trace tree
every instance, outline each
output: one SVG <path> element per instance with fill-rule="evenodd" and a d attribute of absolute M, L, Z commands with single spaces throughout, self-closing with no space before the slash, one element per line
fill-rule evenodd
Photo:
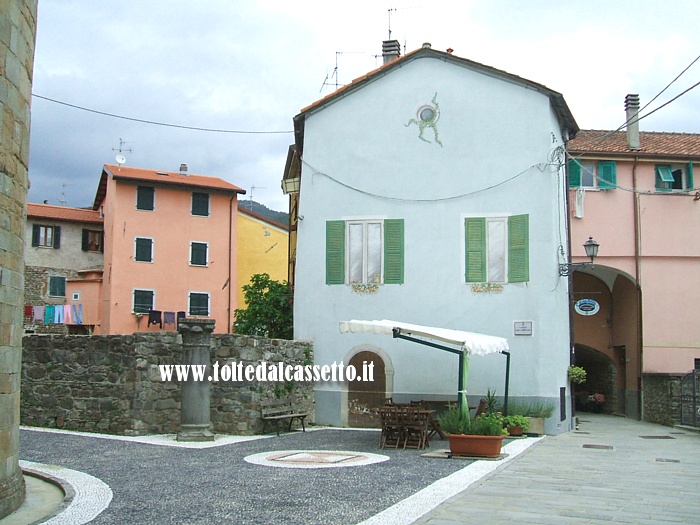
<path fill-rule="evenodd" d="M 240 334 L 261 336 L 270 338 L 293 339 L 293 295 L 286 281 L 282 282 L 272 280 L 267 273 L 253 275 L 249 284 L 243 286 L 244 298 L 246 305 L 246 309 L 235 309 L 234 316 L 233 331 Z"/>

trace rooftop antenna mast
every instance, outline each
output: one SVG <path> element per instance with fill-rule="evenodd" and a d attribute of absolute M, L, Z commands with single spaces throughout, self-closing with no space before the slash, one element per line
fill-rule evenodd
<path fill-rule="evenodd" d="M 251 212 L 253 208 L 253 191 L 256 189 L 268 189 L 265 187 L 261 187 L 252 185 L 250 190 L 249 199 L 249 205 Z"/>
<path fill-rule="evenodd" d="M 336 54 L 335 61 L 335 67 L 332 74 L 330 76 L 331 80 L 335 76 L 335 88 L 336 90 L 344 85 L 339 83 L 338 76 L 338 59 L 339 55 L 346 54 L 364 54 L 364 52 L 348 52 L 336 51 L 335 56 Z M 329 81 L 329 75 L 326 75 L 326 77 L 319 92 L 320 93 L 326 85 L 332 85 Z"/>
<path fill-rule="evenodd" d="M 120 138 L 119 139 L 119 149 L 112 148 L 113 151 L 118 151 L 118 152 L 115 158 L 119 166 L 123 165 L 126 161 L 126 157 L 122 154 L 125 152 L 133 152 L 130 148 L 125 150 L 123 146 L 127 143 Z"/>
<path fill-rule="evenodd" d="M 68 186 L 72 186 L 73 184 L 62 183 L 62 190 L 60 199 L 57 201 L 63 206 L 65 206 L 67 202 L 66 199 L 65 192 L 65 188 Z"/>

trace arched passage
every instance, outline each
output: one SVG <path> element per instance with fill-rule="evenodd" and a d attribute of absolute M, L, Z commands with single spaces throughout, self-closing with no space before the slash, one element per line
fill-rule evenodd
<path fill-rule="evenodd" d="M 579 407 L 582 392 L 602 393 L 607 397 L 603 411 L 640 419 L 641 343 L 641 297 L 635 282 L 629 275 L 615 268 L 597 265 L 593 268 L 574 272 L 573 278 L 572 302 L 574 306 L 573 316 L 575 364 L 585 368 L 589 376 L 587 383 L 576 388 Z M 581 300 L 588 301 L 588 308 L 576 308 Z M 597 308 L 589 308 L 593 301 Z M 607 392 L 600 392 L 604 387 Z"/>

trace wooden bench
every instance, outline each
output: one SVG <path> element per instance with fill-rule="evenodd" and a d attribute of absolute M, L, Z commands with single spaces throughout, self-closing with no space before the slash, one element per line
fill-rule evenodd
<path fill-rule="evenodd" d="M 260 402 L 261 418 L 263 422 L 263 433 L 265 433 L 266 425 L 270 422 L 275 422 L 277 434 L 279 436 L 279 424 L 287 419 L 289 421 L 287 430 L 291 432 L 292 423 L 297 418 L 301 424 L 302 429 L 305 433 L 305 425 L 304 420 L 309 414 L 301 410 L 301 408 L 294 404 L 293 400 L 289 398 L 273 399 Z"/>

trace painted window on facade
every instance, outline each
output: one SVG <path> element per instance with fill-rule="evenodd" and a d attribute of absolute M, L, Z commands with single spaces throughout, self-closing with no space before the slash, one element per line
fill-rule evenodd
<path fill-rule="evenodd" d="M 404 276 L 404 219 L 372 219 L 367 220 L 331 221 L 326 222 L 326 284 L 402 284 Z"/>
<path fill-rule="evenodd" d="M 529 215 L 515 215 L 506 217 L 467 217 L 464 224 L 465 244 L 465 281 L 479 283 L 486 282 L 496 283 L 519 282 L 525 282 L 529 280 Z"/>

